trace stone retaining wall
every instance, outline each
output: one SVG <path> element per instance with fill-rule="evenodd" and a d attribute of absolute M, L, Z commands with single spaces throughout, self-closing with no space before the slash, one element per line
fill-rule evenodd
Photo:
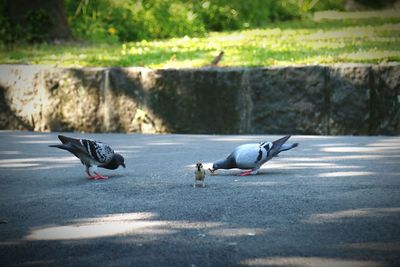
<path fill-rule="evenodd" d="M 371 65 L 367 64 L 343 64 L 331 66 L 310 66 L 288 67 L 169 69 L 154 70 L 145 68 L 55 68 L 43 66 L 11 65 L 0 65 L 0 129 L 23 129 L 39 131 L 125 132 L 155 133 L 160 132 L 227 134 L 243 133 L 248 134 L 298 134 L 373 135 L 377 134 L 396 135 L 400 134 L 400 64 Z"/>

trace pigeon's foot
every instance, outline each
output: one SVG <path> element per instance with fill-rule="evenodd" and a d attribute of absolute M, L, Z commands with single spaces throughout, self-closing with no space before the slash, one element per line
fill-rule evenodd
<path fill-rule="evenodd" d="M 251 169 L 250 171 L 245 171 L 238 174 L 238 176 L 248 176 L 252 174 L 252 173 Z"/>
<path fill-rule="evenodd" d="M 257 174 L 258 170 L 247 170 L 249 171 L 245 171 L 238 174 L 238 176 L 246 176 L 253 175 Z"/>
<path fill-rule="evenodd" d="M 104 176 L 99 174 L 97 174 L 94 179 L 97 180 L 108 179 L 108 176 Z"/>
<path fill-rule="evenodd" d="M 97 174 L 93 176 L 91 175 L 87 178 L 91 179 L 96 180 L 108 179 L 108 176 L 104 176 L 100 174 L 95 173 Z"/>

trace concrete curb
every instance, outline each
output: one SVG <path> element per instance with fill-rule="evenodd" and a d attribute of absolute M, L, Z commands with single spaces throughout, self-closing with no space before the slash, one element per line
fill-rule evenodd
<path fill-rule="evenodd" d="M 286 133 L 290 134 L 377 135 L 396 135 L 400 133 L 400 63 L 391 63 L 382 65 L 360 64 L 351 64 L 279 67 L 236 68 L 161 69 L 155 70 L 144 68 L 57 68 L 45 66 L 10 65 L 0 65 L 0 129 L 26 129 L 38 131 L 128 132 L 153 133 L 162 132 L 228 134 L 269 134 Z"/>

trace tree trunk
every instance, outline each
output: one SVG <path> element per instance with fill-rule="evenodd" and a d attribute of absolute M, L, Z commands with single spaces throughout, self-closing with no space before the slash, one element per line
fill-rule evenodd
<path fill-rule="evenodd" d="M 15 25 L 19 25 L 22 29 L 32 29 L 32 27 L 37 27 L 40 29 L 33 29 L 36 30 L 43 30 L 48 31 L 48 36 L 50 40 L 66 40 L 71 39 L 72 35 L 70 30 L 65 12 L 64 4 L 63 0 L 8 0 L 8 14 L 10 18 L 11 23 Z M 32 19 L 29 19 L 29 15 L 35 14 L 33 12 L 41 12 L 47 15 L 51 25 L 40 25 L 40 21 L 36 24 L 32 22 Z"/>

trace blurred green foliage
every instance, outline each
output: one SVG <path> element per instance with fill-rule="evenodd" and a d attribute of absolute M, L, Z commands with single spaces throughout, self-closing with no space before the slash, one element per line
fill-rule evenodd
<path fill-rule="evenodd" d="M 279 21 L 304 18 L 313 11 L 327 9 L 343 9 L 344 0 L 327 0 L 323 1 L 313 0 L 284 0 L 280 1 L 266 0 L 254 0 L 248 1 L 234 0 L 117 0 L 65 0 L 70 25 L 75 36 L 80 39 L 113 43 L 119 41 L 121 42 L 187 36 L 203 36 L 206 32 L 215 31 L 237 30 L 265 26 L 272 22 Z"/>
<path fill-rule="evenodd" d="M 19 25 L 12 24 L 10 19 L 7 15 L 6 1 L 0 1 L 0 48 L 6 44 L 10 44 L 16 42 L 20 42 L 34 43 L 41 42 L 45 41 L 49 39 L 52 23 L 50 16 L 45 10 L 39 9 L 34 11 L 30 11 L 26 14 L 25 19 L 27 23 L 27 27 L 22 27 Z"/>
<path fill-rule="evenodd" d="M 242 0 L 64 0 L 65 10 L 69 24 L 75 38 L 84 41 L 113 44 L 135 41 L 179 37 L 204 37 L 208 32 L 242 30 L 267 27 L 274 23 L 291 20 L 307 20 L 316 11 L 332 9 L 343 10 L 348 0 L 250 0 L 246 1 Z M 6 1 L 2 0 L 0 4 L 0 47 L 10 43 L 36 43 L 49 40 L 49 33 L 51 26 L 50 14 L 40 11 L 28 13 L 26 18 L 29 22 L 29 26 L 23 28 L 12 24 L 7 16 Z M 374 0 L 353 0 L 372 7 L 382 7 L 393 2 L 395 0 L 383 0 L 378 6 Z"/>
<path fill-rule="evenodd" d="M 32 11 L 28 12 L 27 17 L 27 25 L 28 25 L 23 33 L 24 33 L 25 37 L 24 37 L 27 41 L 31 43 L 36 42 L 40 42 L 43 40 L 48 40 L 50 35 L 51 28 L 52 22 L 48 13 L 43 10 L 38 10 L 36 11 Z"/>
<path fill-rule="evenodd" d="M 0 63 L 7 64 L 49 64 L 59 66 L 73 67 L 88 66 L 104 67 L 117 66 L 121 67 L 142 66 L 154 68 L 180 68 L 208 66 L 221 51 L 225 51 L 224 55 L 218 66 L 222 67 L 241 66 L 279 66 L 313 64 L 329 64 L 347 62 L 381 63 L 393 61 L 400 62 L 400 14 L 395 10 L 367 12 L 320 12 L 312 19 L 298 21 L 276 22 L 271 22 L 268 26 L 256 29 L 247 29 L 224 32 L 212 32 L 203 37 L 179 37 L 162 40 L 146 40 L 118 43 L 98 43 L 84 42 L 62 43 L 58 45 L 47 44 L 25 45 L 17 45 L 12 49 L 0 49 Z"/>
<path fill-rule="evenodd" d="M 174 36 L 182 36 L 188 34 L 201 34 L 205 33 L 205 29 L 197 16 L 192 11 L 191 4 L 182 4 L 181 1 L 167 0 L 130 1 L 114 0 L 66 0 L 66 6 L 70 25 L 76 37 L 86 40 L 111 42 L 120 41 L 127 41 L 151 38 L 164 38 Z"/>
<path fill-rule="evenodd" d="M 5 43 L 9 43 L 12 42 L 13 37 L 12 36 L 12 32 L 10 22 L 8 18 L 6 16 L 6 8 L 5 1 L 0 1 L 0 47 L 4 45 Z"/>

